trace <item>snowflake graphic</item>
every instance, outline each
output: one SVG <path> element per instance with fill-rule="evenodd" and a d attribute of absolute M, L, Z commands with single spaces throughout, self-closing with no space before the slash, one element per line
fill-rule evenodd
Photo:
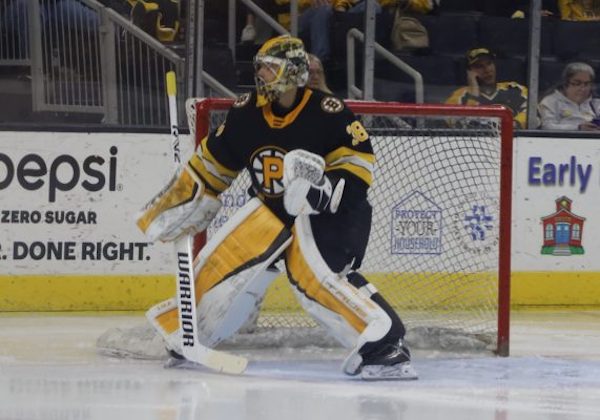
<path fill-rule="evenodd" d="M 482 205 L 474 205 L 471 210 L 471 212 L 466 214 L 464 220 L 465 224 L 465 228 L 475 242 L 477 240 L 483 241 L 486 237 L 486 232 L 491 230 L 493 226 L 492 222 L 494 217 L 486 213 L 486 207 Z"/>

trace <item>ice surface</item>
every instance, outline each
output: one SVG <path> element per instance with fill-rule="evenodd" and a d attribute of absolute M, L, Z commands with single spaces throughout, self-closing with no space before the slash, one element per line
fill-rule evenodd
<path fill-rule="evenodd" d="M 415 354 L 414 365 L 420 375 L 419 381 L 401 382 L 366 382 L 344 376 L 339 368 L 344 352 L 337 349 L 305 348 L 283 349 L 253 349 L 242 352 L 251 359 L 247 374 L 238 377 L 212 373 L 205 370 L 164 369 L 160 361 L 146 361 L 110 358 L 96 354 L 95 341 L 109 327 L 138 325 L 143 315 L 94 315 L 0 314 L 0 419 L 21 420 L 105 419 L 112 420 L 152 419 L 160 420 L 175 419 L 321 420 L 392 419 L 447 420 L 451 419 L 536 420 L 600 419 L 600 311 L 513 312 L 510 358 L 420 353 Z"/>

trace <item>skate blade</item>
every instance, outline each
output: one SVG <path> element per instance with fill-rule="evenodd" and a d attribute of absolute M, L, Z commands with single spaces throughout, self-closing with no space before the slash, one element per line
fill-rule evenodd
<path fill-rule="evenodd" d="M 372 381 L 379 380 L 414 380 L 418 379 L 418 374 L 411 365 L 409 361 L 390 366 L 378 365 L 370 365 L 364 366 L 361 372 L 361 379 Z"/>

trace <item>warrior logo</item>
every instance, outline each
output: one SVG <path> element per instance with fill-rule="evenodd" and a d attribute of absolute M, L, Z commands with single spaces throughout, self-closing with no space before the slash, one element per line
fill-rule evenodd
<path fill-rule="evenodd" d="M 260 186 L 262 192 L 267 196 L 273 197 L 281 195 L 284 189 L 282 181 L 283 175 L 283 159 L 286 152 L 282 149 L 271 146 L 257 150 L 251 159 L 252 167 L 252 176 Z"/>

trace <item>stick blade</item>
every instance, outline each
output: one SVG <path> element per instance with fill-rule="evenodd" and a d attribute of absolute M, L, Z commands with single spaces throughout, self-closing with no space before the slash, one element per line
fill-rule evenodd
<path fill-rule="evenodd" d="M 192 348 L 184 348 L 184 357 L 190 361 L 202 365 L 215 371 L 230 374 L 242 374 L 246 369 L 248 362 L 246 358 L 234 355 L 202 346 L 198 344 Z"/>

